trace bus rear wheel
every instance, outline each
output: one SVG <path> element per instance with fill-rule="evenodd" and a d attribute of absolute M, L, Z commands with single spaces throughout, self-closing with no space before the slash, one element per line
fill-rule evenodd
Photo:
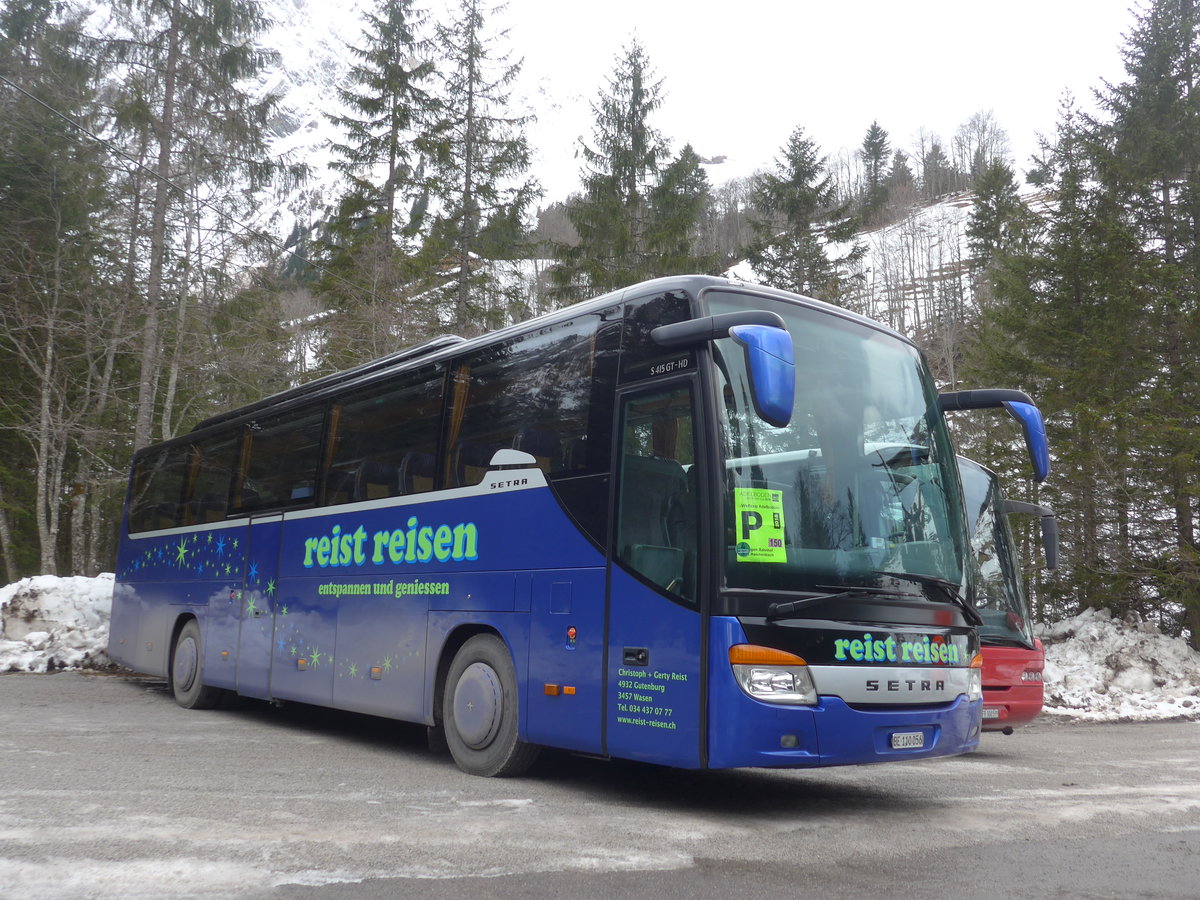
<path fill-rule="evenodd" d="M 181 629 L 174 645 L 169 670 L 170 685 L 176 702 L 182 707 L 189 709 L 211 709 L 221 701 L 224 693 L 222 689 L 204 685 L 201 680 L 203 656 L 200 629 L 196 619 L 191 619 Z"/>
<path fill-rule="evenodd" d="M 448 671 L 442 707 L 446 742 L 458 766 L 469 774 L 484 776 L 515 776 L 525 773 L 537 758 L 540 747 L 518 740 L 518 696 L 515 672 L 511 658 L 504 643 L 496 635 L 483 634 L 470 638 L 456 654 Z"/>

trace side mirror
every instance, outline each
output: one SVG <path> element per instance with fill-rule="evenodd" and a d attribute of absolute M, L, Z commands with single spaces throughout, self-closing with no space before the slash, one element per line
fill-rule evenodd
<path fill-rule="evenodd" d="M 1006 401 L 1003 405 L 1013 417 L 1021 423 L 1025 438 L 1028 452 L 1033 468 L 1035 481 L 1042 482 L 1048 477 L 1051 467 L 1048 445 L 1048 439 L 1046 434 L 1044 420 L 1040 411 L 1032 402 Z"/>
<path fill-rule="evenodd" d="M 942 393 L 938 395 L 938 408 L 944 412 L 957 410 L 987 408 L 1005 408 L 1022 426 L 1035 480 L 1042 483 L 1050 474 L 1051 463 L 1044 421 L 1040 411 L 1029 396 L 1022 391 L 1002 389 L 985 389 Z"/>
<path fill-rule="evenodd" d="M 1038 515 L 1041 521 L 1042 539 L 1045 557 L 1045 567 L 1048 571 L 1057 569 L 1058 561 L 1058 537 L 1057 520 L 1053 511 L 1047 507 L 1035 504 L 1011 500 L 1004 500 L 1004 513 L 1020 513 Z"/>
<path fill-rule="evenodd" d="M 795 361 L 792 341 L 781 316 L 766 310 L 744 310 L 659 326 L 652 330 L 651 337 L 660 347 L 687 347 L 729 336 L 744 349 L 747 370 L 750 380 L 751 398 L 757 415 L 772 426 L 783 427 L 790 423 L 795 396 Z"/>
<path fill-rule="evenodd" d="M 790 422 L 795 398 L 795 365 L 792 339 L 786 330 L 764 325 L 741 325 L 730 328 L 730 337 L 744 349 L 746 364 L 750 377 L 751 398 L 756 412 L 761 419 L 777 427 L 784 427 Z"/>

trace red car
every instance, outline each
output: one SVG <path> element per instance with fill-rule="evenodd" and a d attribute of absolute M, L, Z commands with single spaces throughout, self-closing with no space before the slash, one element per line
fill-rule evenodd
<path fill-rule="evenodd" d="M 1033 720 L 1041 711 L 1044 698 L 1043 678 L 1044 650 L 1040 641 L 1033 636 L 1015 543 L 1006 516 L 1014 512 L 1040 515 L 1047 569 L 1057 566 L 1057 531 L 1054 513 L 1044 506 L 1003 499 L 995 473 L 969 460 L 958 458 L 969 522 L 972 526 L 972 546 L 979 588 L 977 603 L 984 624 L 980 628 L 983 657 L 983 730 L 1011 734 L 1015 728 Z"/>

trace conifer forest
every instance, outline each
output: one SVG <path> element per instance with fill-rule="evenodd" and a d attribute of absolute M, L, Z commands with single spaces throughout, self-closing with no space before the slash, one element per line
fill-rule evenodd
<path fill-rule="evenodd" d="M 445 332 L 469 337 L 652 277 L 686 273 L 727 274 L 823 299 L 886 323 L 920 344 L 943 390 L 1016 386 L 1033 396 L 1045 415 L 1055 471 L 1042 485 L 1030 481 L 1016 428 L 1002 415 L 952 422 L 961 451 L 998 471 L 1010 496 L 1051 506 L 1062 536 L 1059 570 L 1041 571 L 1034 525 L 1016 522 L 1036 619 L 1050 622 L 1089 607 L 1138 616 L 1200 647 L 1200 7 L 1198 0 L 1145 0 L 1121 43 L 1124 75 L 1097 85 L 1094 98 L 1063 100 L 1056 125 L 1020 177 L 1003 124 L 980 112 L 945 138 L 926 132 L 910 147 L 885 131 L 886 108 L 864 123 L 859 147 L 829 148 L 799 120 L 768 166 L 745 178 L 714 184 L 686 134 L 662 134 L 655 122 L 671 80 L 635 38 L 613 50 L 611 72 L 594 90 L 591 132 L 578 138 L 578 188 L 567 197 L 545 197 L 530 163 L 529 115 L 510 100 L 518 67 L 489 0 L 456 0 L 438 21 L 415 0 L 380 0 L 370 7 L 330 112 L 337 200 L 298 214 L 285 234 L 260 216 L 281 195 L 330 174 L 268 151 L 274 99 L 249 91 L 275 52 L 263 45 L 264 5 L 246 0 L 112 0 L 112 26 L 99 32 L 73 0 L 9 0 L 0 7 L 0 572 L 5 584 L 28 575 L 111 572 L 131 454 L 138 448 L 185 432 L 210 415 Z"/>

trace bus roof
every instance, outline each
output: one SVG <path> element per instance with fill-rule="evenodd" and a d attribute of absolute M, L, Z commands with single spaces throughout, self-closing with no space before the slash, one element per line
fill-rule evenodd
<path fill-rule="evenodd" d="M 699 275 L 681 275 L 664 277 L 641 282 L 469 339 L 453 335 L 441 335 L 404 348 L 371 361 L 289 388 L 243 406 L 214 415 L 200 421 L 188 432 L 163 443 L 194 437 L 196 433 L 307 399 L 315 400 L 326 394 L 373 380 L 377 376 L 436 362 L 606 308 L 630 299 L 673 290 L 684 290 L 694 297 L 706 288 L 721 287 L 748 289 L 773 298 L 795 302 L 883 331 L 908 343 L 912 341 L 885 325 L 840 307 L 812 298 L 765 286 L 717 276 Z"/>

